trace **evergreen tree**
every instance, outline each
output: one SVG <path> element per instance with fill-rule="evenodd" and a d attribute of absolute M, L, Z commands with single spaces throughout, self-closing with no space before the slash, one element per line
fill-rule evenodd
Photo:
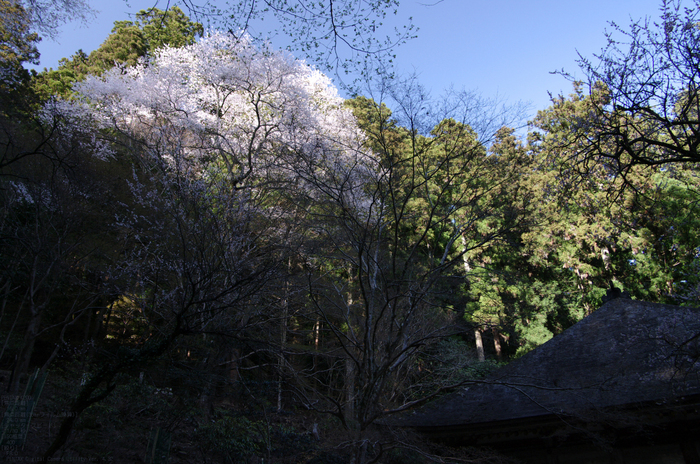
<path fill-rule="evenodd" d="M 51 96 L 67 97 L 72 94 L 72 88 L 75 83 L 83 81 L 88 75 L 100 75 L 117 65 L 122 68 L 133 66 L 141 61 L 150 59 L 158 49 L 168 46 L 177 48 L 192 44 L 199 37 L 203 34 L 203 28 L 201 24 L 191 21 L 176 5 L 166 11 L 155 8 L 140 11 L 136 16 L 136 21 L 116 21 L 111 33 L 99 48 L 87 55 L 81 49 L 69 58 L 64 58 L 60 60 L 58 69 L 45 71 L 36 76 L 34 85 L 40 95 L 45 99 Z"/>
<path fill-rule="evenodd" d="M 40 39 L 37 33 L 31 31 L 30 26 L 29 15 L 19 2 L 12 0 L 0 0 L 0 104 L 0 114 L 6 115 L 16 108 L 21 106 L 15 100 L 22 94 L 27 92 L 30 78 L 30 73 L 23 68 L 24 63 L 38 64 L 39 56 L 37 45 Z"/>

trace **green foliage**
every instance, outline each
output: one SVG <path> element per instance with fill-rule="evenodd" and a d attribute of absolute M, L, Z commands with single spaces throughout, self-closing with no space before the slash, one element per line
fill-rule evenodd
<path fill-rule="evenodd" d="M 455 316 L 463 312 L 465 302 L 460 284 L 469 273 L 469 261 L 515 227 L 520 217 L 523 202 L 512 202 L 519 172 L 513 168 L 520 153 L 508 157 L 490 156 L 479 136 L 467 122 L 447 117 L 435 124 L 429 132 L 418 133 L 420 114 L 403 115 L 416 124 L 410 128 L 400 127 L 386 107 L 369 99 L 359 97 L 348 103 L 366 134 L 365 145 L 376 152 L 377 164 L 362 191 L 371 209 L 370 220 L 365 218 L 365 212 L 352 209 L 341 199 L 331 198 L 332 206 L 319 212 L 317 222 L 323 224 L 325 243 L 333 244 L 323 252 L 324 264 L 318 265 L 318 274 L 323 276 L 312 289 L 316 312 L 325 325 L 332 325 L 330 339 L 349 355 L 358 372 L 350 384 L 325 382 L 336 390 L 325 390 L 335 414 L 343 418 L 348 429 L 364 430 L 373 422 L 402 404 L 440 392 L 460 376 L 478 375 L 478 371 L 467 366 L 456 369 L 429 360 L 436 341 L 455 330 Z M 327 272 L 329 259 L 335 257 L 334 272 Z M 353 408 L 351 418 L 343 408 Z"/>
<path fill-rule="evenodd" d="M 298 433 L 293 427 L 271 423 L 265 419 L 253 420 L 243 415 L 224 409 L 217 409 L 212 419 L 197 428 L 195 436 L 209 452 L 213 451 L 220 456 L 228 463 L 244 463 L 254 456 L 285 458 L 300 452 L 310 452 L 315 446 L 307 433 Z"/>
<path fill-rule="evenodd" d="M 519 193 L 510 198 L 530 198 L 523 206 L 528 216 L 515 231 L 471 258 L 474 268 L 468 275 L 466 317 L 471 321 L 484 327 L 496 327 L 507 336 L 509 354 L 523 354 L 564 330 L 598 307 L 612 280 L 635 298 L 668 303 L 687 300 L 696 279 L 686 271 L 697 260 L 698 238 L 697 205 L 700 186 L 696 168 L 630 167 L 622 178 L 604 164 L 589 164 L 584 171 L 579 159 L 586 154 L 585 135 L 594 128 L 586 124 L 586 118 L 610 97 L 604 87 L 595 87 L 590 95 L 585 95 L 578 85 L 571 96 L 554 98 L 552 107 L 539 112 L 532 124 L 528 146 L 522 147 L 506 136 L 493 145 L 492 151 L 500 157 L 525 150 L 522 174 L 517 180 Z M 623 180 L 627 188 L 619 190 Z M 682 287 L 683 296 L 676 296 Z"/>
<path fill-rule="evenodd" d="M 351 109 L 358 123 L 359 128 L 367 135 L 367 148 L 381 156 L 386 164 L 398 158 L 408 142 L 408 133 L 405 128 L 399 127 L 397 123 L 392 117 L 392 112 L 384 103 L 378 104 L 372 99 L 362 96 L 358 96 L 345 101 L 345 105 Z"/>
<path fill-rule="evenodd" d="M 37 45 L 40 40 L 39 36 L 30 30 L 29 15 L 19 2 L 12 0 L 0 0 L 0 117 L 16 117 L 18 113 L 22 113 L 32 106 L 31 99 L 25 98 L 31 94 L 29 86 L 31 75 L 23 66 L 24 63 L 38 64 L 39 56 Z"/>
<path fill-rule="evenodd" d="M 98 75 L 116 65 L 127 67 L 135 65 L 139 59 L 146 56 L 148 49 L 143 32 L 140 28 L 134 25 L 115 27 L 105 41 L 94 51 L 88 57 L 88 73 Z M 75 71 L 80 72 L 83 62 L 80 60 L 76 62 L 68 61 L 63 62 L 62 65 Z"/>
<path fill-rule="evenodd" d="M 460 339 L 455 337 L 451 337 L 439 341 L 436 346 L 432 351 L 431 362 L 431 368 L 440 379 L 443 379 L 439 382 L 445 385 L 455 384 L 485 377 L 499 365 L 492 361 L 480 362 L 474 356 L 474 351 L 471 345 Z"/>
<path fill-rule="evenodd" d="M 19 2 L 12 0 L 0 0 L 0 70 L 3 74 L 1 76 L 3 81 L 8 78 L 5 74 L 9 69 L 18 67 L 26 62 L 37 64 L 39 59 L 39 53 L 35 44 L 40 40 L 36 32 L 31 32 L 29 26 L 30 22 L 29 15 Z"/>
<path fill-rule="evenodd" d="M 691 289 L 697 281 L 695 275 L 689 275 L 687 271 L 697 263 L 700 240 L 700 223 L 697 204 L 700 197 L 700 179 L 695 171 L 687 169 L 677 169 L 658 172 L 651 180 L 650 189 L 643 195 L 639 195 L 629 204 L 629 208 L 636 213 L 630 220 L 630 225 L 620 237 L 629 265 L 629 283 L 626 287 L 640 298 L 666 302 L 687 301 L 682 295 L 678 295 L 678 288 L 686 287 L 690 281 Z"/>
<path fill-rule="evenodd" d="M 181 47 L 194 43 L 197 37 L 203 35 L 203 26 L 199 23 L 191 21 L 176 5 L 165 11 L 154 8 L 137 12 L 135 21 L 116 21 L 111 33 L 99 48 L 87 55 L 81 49 L 70 57 L 61 59 L 57 70 L 49 70 L 37 75 L 34 81 L 36 92 L 44 99 L 54 96 L 69 97 L 72 93 L 72 87 L 74 83 L 82 81 L 87 75 L 99 75 L 115 66 L 132 66 L 142 59 L 147 59 L 160 48 L 167 46 L 174 47 Z"/>
<path fill-rule="evenodd" d="M 116 32 L 119 28 L 135 26 L 142 31 L 147 52 L 152 53 L 158 49 L 167 46 L 178 48 L 194 43 L 197 37 L 203 36 L 203 28 L 202 24 L 190 20 L 179 7 L 174 6 L 165 11 L 154 8 L 143 10 L 136 14 L 136 20 L 133 24 L 129 21 L 117 21 L 112 32 Z"/>
<path fill-rule="evenodd" d="M 422 352 L 415 360 L 412 372 L 412 378 L 405 391 L 401 392 L 410 401 L 418 400 L 431 395 L 448 393 L 458 386 L 486 376 L 498 367 L 499 363 L 492 360 L 480 361 L 476 358 L 474 347 L 458 337 L 455 336 L 439 340 Z"/>
<path fill-rule="evenodd" d="M 590 96 L 583 96 L 578 88 L 569 99 L 558 98 L 551 109 L 539 113 L 536 122 L 546 133 L 536 133 L 542 160 L 552 168 L 547 190 L 556 194 L 557 202 L 550 202 L 560 211 L 550 210 L 546 215 L 549 219 L 546 233 L 539 240 L 539 248 L 544 245 L 542 238 L 551 240 L 544 250 L 533 255 L 554 257 L 561 266 L 574 272 L 578 278 L 581 290 L 591 286 L 607 288 L 609 280 L 618 280 L 635 297 L 651 301 L 670 302 L 676 268 L 693 260 L 698 241 L 695 218 L 698 189 L 698 177 L 694 169 L 669 169 L 665 167 L 630 167 L 622 179 L 603 165 L 590 166 L 583 181 L 567 175 L 576 170 L 579 162 L 570 154 L 567 158 L 559 155 L 564 150 L 585 156 L 584 142 L 579 139 L 569 139 L 571 132 L 568 128 L 576 125 L 605 98 L 606 92 L 602 89 Z M 618 191 L 620 180 L 629 188 Z M 584 130 L 579 123 L 577 131 Z"/>

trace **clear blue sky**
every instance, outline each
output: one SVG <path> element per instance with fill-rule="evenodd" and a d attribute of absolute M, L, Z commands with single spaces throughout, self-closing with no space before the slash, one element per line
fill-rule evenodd
<path fill-rule="evenodd" d="M 499 96 L 511 102 L 520 101 L 531 102 L 533 111 L 547 107 L 549 102 L 548 92 L 569 94 L 571 87 L 569 82 L 549 72 L 563 68 L 572 73 L 576 71 L 577 50 L 587 57 L 598 51 L 606 44 L 604 33 L 610 20 L 626 27 L 631 18 L 658 17 L 660 0 L 442 0 L 402 0 L 397 23 L 411 16 L 419 28 L 418 37 L 397 50 L 398 70 L 404 73 L 417 72 L 422 84 L 436 96 L 451 85 L 458 89 L 477 90 L 485 97 Z M 128 19 L 130 14 L 155 5 L 162 9 L 167 5 L 167 0 L 91 0 L 91 5 L 101 13 L 87 28 L 74 24 L 64 26 L 57 43 L 46 39 L 40 44 L 41 62 L 39 67 L 57 67 L 59 59 L 70 55 L 81 48 L 88 53 L 99 46 L 109 33 L 114 21 Z"/>

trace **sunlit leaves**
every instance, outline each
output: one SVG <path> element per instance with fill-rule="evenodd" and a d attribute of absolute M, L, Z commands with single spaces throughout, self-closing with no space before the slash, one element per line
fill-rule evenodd
<path fill-rule="evenodd" d="M 60 59 L 58 69 L 45 71 L 35 77 L 34 87 L 44 100 L 54 97 L 68 97 L 72 95 L 72 85 L 83 80 L 88 75 L 100 75 L 107 70 L 116 67 L 127 67 L 136 65 L 140 60 L 147 60 L 156 50 L 165 46 L 180 47 L 194 43 L 195 39 L 203 34 L 202 25 L 192 21 L 176 6 L 164 11 L 154 8 L 139 11 L 136 16 L 136 21 L 116 21 L 111 33 L 99 47 L 88 55 L 80 49 L 69 58 Z"/>
<path fill-rule="evenodd" d="M 20 4 L 13 0 L 0 0 L 0 92 L 8 93 L 28 77 L 27 73 L 22 67 L 23 63 L 38 64 L 39 54 L 36 45 L 40 39 L 36 33 L 30 31 L 29 24 L 29 14 Z"/>

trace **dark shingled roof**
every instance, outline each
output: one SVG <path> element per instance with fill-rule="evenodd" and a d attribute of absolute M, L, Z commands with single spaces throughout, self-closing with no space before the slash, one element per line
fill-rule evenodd
<path fill-rule="evenodd" d="M 497 371 L 482 382 L 471 384 L 401 418 L 400 425 L 417 427 L 424 430 L 436 427 L 464 426 L 553 415 L 562 416 L 580 416 L 583 412 L 621 406 L 628 408 L 637 404 L 653 402 L 658 405 L 700 393 L 700 309 L 618 298 L 608 302 L 595 312 L 553 339 Z"/>

